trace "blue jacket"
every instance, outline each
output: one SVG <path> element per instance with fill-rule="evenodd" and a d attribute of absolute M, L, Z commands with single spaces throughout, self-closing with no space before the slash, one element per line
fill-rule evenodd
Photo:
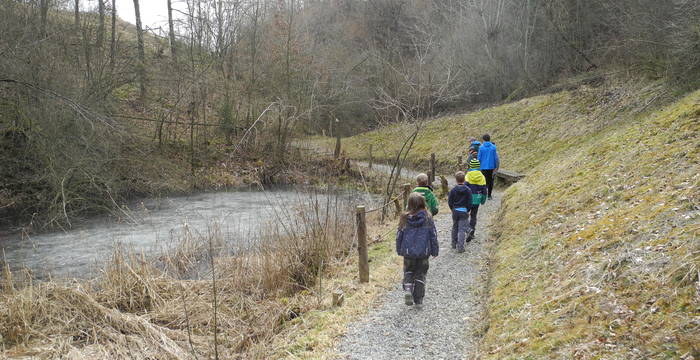
<path fill-rule="evenodd" d="M 416 259 L 427 258 L 431 255 L 438 256 L 439 248 L 436 229 L 432 218 L 429 218 L 425 211 L 420 211 L 414 215 L 408 215 L 407 223 L 404 228 L 398 230 L 396 238 L 396 250 L 398 255 L 408 258 L 414 258 Z"/>
<path fill-rule="evenodd" d="M 481 164 L 481 170 L 492 170 L 500 167 L 498 154 L 496 147 L 493 143 L 489 142 L 485 142 L 479 147 L 478 158 Z"/>
<path fill-rule="evenodd" d="M 450 191 L 448 197 L 448 204 L 450 209 L 452 210 L 456 208 L 464 208 L 469 209 L 472 205 L 472 194 L 471 190 L 467 185 L 463 184 L 456 184 Z"/>

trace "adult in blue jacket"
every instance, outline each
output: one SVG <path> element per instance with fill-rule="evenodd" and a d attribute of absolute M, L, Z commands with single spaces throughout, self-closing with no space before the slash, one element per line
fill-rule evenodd
<path fill-rule="evenodd" d="M 492 193 L 494 181 L 494 176 L 497 172 L 500 164 L 497 150 L 495 145 L 491 142 L 491 138 L 489 134 L 484 134 L 482 138 L 484 142 L 479 148 L 478 159 L 481 165 L 481 173 L 485 176 L 488 196 L 488 200 L 492 198 Z"/>

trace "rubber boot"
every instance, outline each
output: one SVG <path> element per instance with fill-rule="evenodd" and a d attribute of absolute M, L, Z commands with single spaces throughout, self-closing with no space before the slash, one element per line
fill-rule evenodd
<path fill-rule="evenodd" d="M 469 242 L 474 239 L 475 233 L 475 229 L 473 228 L 472 227 L 469 231 L 469 233 L 466 239 L 466 242 Z"/>
<path fill-rule="evenodd" d="M 404 284 L 404 300 L 406 305 L 410 306 L 414 304 L 413 297 L 413 284 Z"/>

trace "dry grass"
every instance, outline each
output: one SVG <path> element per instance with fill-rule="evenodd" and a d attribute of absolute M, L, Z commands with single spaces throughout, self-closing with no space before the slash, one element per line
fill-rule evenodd
<path fill-rule="evenodd" d="M 464 115 L 430 121 L 409 158 L 414 163 L 423 165 L 432 151 L 447 166 L 465 147 L 467 136 L 490 132 L 498 145 L 504 168 L 524 172 L 527 178 L 508 189 L 499 218 L 493 253 L 489 311 L 480 357 L 487 359 L 648 359 L 700 359 L 700 237 L 700 201 L 698 189 L 700 181 L 700 90 L 677 98 L 664 84 L 611 79 L 598 88 L 586 87 L 528 99 Z M 407 134 L 409 127 L 393 126 L 344 140 L 345 150 L 352 156 L 365 156 L 368 145 L 387 151 L 385 155 L 375 150 L 375 155 L 388 160 L 396 141 L 388 141 Z"/>
<path fill-rule="evenodd" d="M 204 237 L 184 236 L 172 252 L 160 258 L 161 266 L 153 266 L 141 256 L 119 248 L 105 266 L 103 274 L 91 281 L 20 283 L 6 268 L 0 295 L 0 334 L 2 338 L 2 358 L 64 358 L 91 359 L 95 358 L 172 359 L 213 358 L 215 331 L 219 358 L 282 358 L 294 353 L 327 352 L 334 340 L 312 342 L 306 335 L 321 328 L 339 327 L 338 313 L 363 311 L 368 303 L 380 290 L 373 285 L 357 285 L 356 280 L 355 246 L 353 209 L 342 203 L 320 202 L 318 197 L 310 196 L 288 213 L 277 213 L 278 218 L 259 239 L 242 246 L 228 248 L 215 227 Z M 182 280 L 182 276 L 207 262 L 211 254 L 236 254 L 215 257 L 216 307 L 212 280 Z M 339 286 L 347 292 L 349 306 L 339 309 L 330 308 L 330 292 Z M 378 264 L 386 264 L 391 247 L 383 241 L 372 246 L 371 257 Z M 377 276 L 385 277 L 387 273 L 380 271 Z M 212 279 L 210 270 L 205 278 Z"/>

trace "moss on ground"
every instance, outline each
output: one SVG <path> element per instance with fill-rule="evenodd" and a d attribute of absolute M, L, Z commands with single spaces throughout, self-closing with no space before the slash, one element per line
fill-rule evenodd
<path fill-rule="evenodd" d="M 527 177 L 507 190 L 499 217 L 493 252 L 488 327 L 479 353 L 486 359 L 515 359 L 572 358 L 583 359 L 700 358 L 700 196 L 700 90 L 672 100 L 670 90 L 660 83 L 637 83 L 617 79 L 597 88 L 586 87 L 532 98 L 467 114 L 428 121 L 408 159 L 415 164 L 424 164 L 432 151 L 444 167 L 451 166 L 465 149 L 467 137 L 489 131 L 498 145 L 503 168 L 525 173 Z M 412 127 L 395 125 L 344 140 L 344 149 L 350 157 L 365 158 L 370 143 L 378 160 L 390 160 Z M 333 143 L 328 139 L 315 139 L 322 147 Z"/>

